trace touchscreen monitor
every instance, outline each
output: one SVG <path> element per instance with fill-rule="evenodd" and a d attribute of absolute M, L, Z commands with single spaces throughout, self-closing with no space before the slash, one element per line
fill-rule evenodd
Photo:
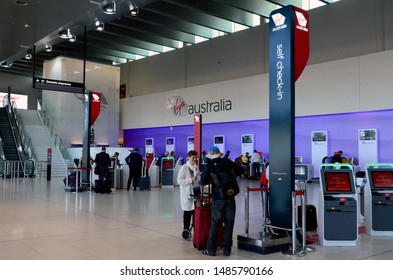
<path fill-rule="evenodd" d="M 352 170 L 348 169 L 339 170 L 331 169 L 324 169 L 326 170 L 321 170 L 322 174 L 322 180 L 323 184 L 324 194 L 354 194 L 355 192 L 354 182 L 352 172 Z"/>
<path fill-rule="evenodd" d="M 373 170 L 369 170 L 370 185 L 371 189 L 376 190 L 393 190 L 393 169 L 378 169 L 380 168 Z"/>

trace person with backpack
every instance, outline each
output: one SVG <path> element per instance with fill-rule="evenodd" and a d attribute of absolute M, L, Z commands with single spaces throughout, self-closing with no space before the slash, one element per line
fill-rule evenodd
<path fill-rule="evenodd" d="M 221 157 L 222 155 L 218 147 L 214 146 L 209 148 L 208 160 L 206 169 L 202 176 L 200 183 L 201 185 L 205 185 L 211 183 L 212 187 L 212 203 L 211 226 L 208 239 L 208 247 L 201 252 L 205 255 L 212 256 L 216 256 L 216 241 L 220 224 L 224 220 L 224 239 L 223 254 L 228 257 L 231 253 L 231 248 L 233 243 L 232 239 L 236 210 L 235 196 L 239 193 L 239 188 L 236 177 L 242 175 L 245 171 L 244 167 L 239 165 L 228 159 Z"/>

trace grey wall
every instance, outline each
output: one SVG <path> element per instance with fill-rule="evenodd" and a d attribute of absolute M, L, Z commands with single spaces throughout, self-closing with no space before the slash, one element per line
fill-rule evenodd
<path fill-rule="evenodd" d="M 266 73 L 268 72 L 268 34 L 266 25 L 256 27 L 178 50 L 136 61 L 123 65 L 121 69 L 121 84 L 127 84 L 127 96 L 136 96 L 194 86 Z M 393 0 L 347 0 L 338 2 L 309 11 L 310 17 L 310 54 L 309 65 L 363 55 L 393 49 Z"/>

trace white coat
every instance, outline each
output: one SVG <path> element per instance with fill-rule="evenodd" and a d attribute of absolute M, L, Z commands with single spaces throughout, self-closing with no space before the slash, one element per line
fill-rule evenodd
<path fill-rule="evenodd" d="M 184 165 L 182 165 L 179 171 L 177 180 L 179 184 L 180 188 L 180 195 L 181 209 L 184 211 L 190 211 L 195 209 L 194 199 L 192 198 L 193 192 L 193 185 L 192 178 L 190 170 L 190 167 L 194 172 L 194 176 L 198 174 L 198 178 L 197 178 L 196 182 L 199 182 L 200 178 L 199 171 L 197 164 L 193 165 L 191 165 L 188 160 Z"/>

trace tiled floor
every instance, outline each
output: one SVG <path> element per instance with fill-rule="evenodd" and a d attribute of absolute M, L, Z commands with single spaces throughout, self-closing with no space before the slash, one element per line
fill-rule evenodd
<path fill-rule="evenodd" d="M 192 242 L 183 240 L 181 236 L 182 220 L 179 199 L 179 188 L 154 188 L 150 191 L 127 191 L 123 189 L 104 195 L 91 192 L 72 193 L 63 191 L 62 178 L 52 178 L 51 182 L 43 178 L 31 179 L 0 179 L 0 259 L 5 260 L 140 260 L 148 259 L 162 260 L 199 260 L 212 259 L 194 248 Z M 371 237 L 366 234 L 361 234 L 356 247 L 323 247 L 315 244 L 316 251 L 308 253 L 305 257 L 287 256 L 280 252 L 263 255 L 240 249 L 236 246 L 237 234 L 244 234 L 244 199 L 243 191 L 237 197 L 237 212 L 234 236 L 234 247 L 230 257 L 224 257 L 220 251 L 214 259 L 227 259 L 286 260 L 295 259 L 316 260 L 323 259 L 327 260 L 342 259 L 352 260 L 361 259 L 393 260 L 393 237 Z M 261 202 L 259 193 L 251 193 L 251 225 L 250 232 L 257 232 L 261 230 Z M 256 186 L 256 181 L 241 180 L 241 186 Z"/>

